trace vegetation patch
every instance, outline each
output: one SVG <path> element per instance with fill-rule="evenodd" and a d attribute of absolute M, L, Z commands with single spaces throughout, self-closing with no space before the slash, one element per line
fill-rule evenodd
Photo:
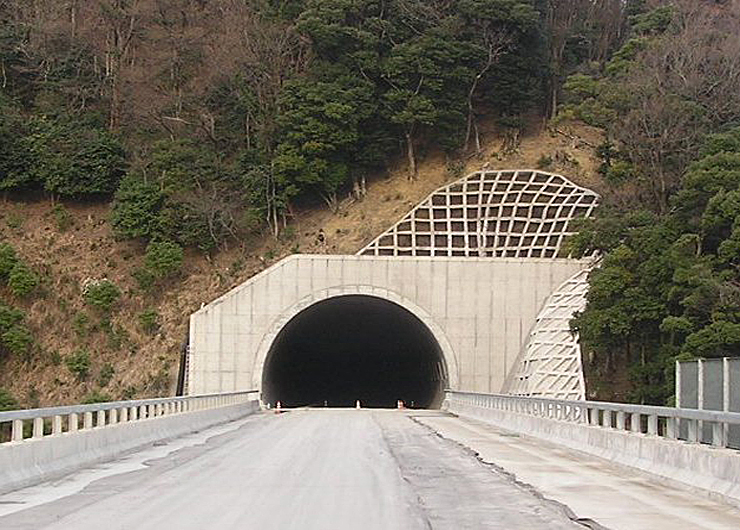
<path fill-rule="evenodd" d="M 25 313 L 21 310 L 4 304 L 0 302 L 0 354 L 3 351 L 14 354 L 24 356 L 28 356 L 34 343 L 33 337 L 25 322 L 26 318 Z"/>
<path fill-rule="evenodd" d="M 121 291 L 114 283 L 107 279 L 90 281 L 85 284 L 83 291 L 83 297 L 86 304 L 100 311 L 105 314 L 109 314 L 117 303 L 121 296 Z"/>
<path fill-rule="evenodd" d="M 65 362 L 66 365 L 69 370 L 76 378 L 79 382 L 86 380 L 90 372 L 91 366 L 91 360 L 89 352 L 84 349 L 79 349 L 66 357 Z"/>
<path fill-rule="evenodd" d="M 0 387 L 0 412 L 4 411 L 13 410 L 20 408 L 19 403 L 11 393 L 4 389 Z"/>
<path fill-rule="evenodd" d="M 154 334 L 159 328 L 159 321 L 160 317 L 157 311 L 153 309 L 148 309 L 139 314 L 139 323 L 143 331 L 148 334 Z"/>

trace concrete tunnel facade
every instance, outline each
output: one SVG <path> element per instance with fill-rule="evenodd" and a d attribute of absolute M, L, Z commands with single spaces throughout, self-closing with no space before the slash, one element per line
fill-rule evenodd
<path fill-rule="evenodd" d="M 524 346 L 545 301 L 566 280 L 589 265 L 585 261 L 551 258 L 486 258 L 293 255 L 281 261 L 191 315 L 187 391 L 192 394 L 258 389 L 265 404 L 281 400 L 285 405 L 349 406 L 358 398 L 368 406 L 392 406 L 398 398 L 421 408 L 439 406 L 444 388 L 500 393 Z"/>

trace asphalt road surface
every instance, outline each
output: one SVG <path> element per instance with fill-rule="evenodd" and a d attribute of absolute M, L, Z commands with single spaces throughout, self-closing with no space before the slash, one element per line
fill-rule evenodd
<path fill-rule="evenodd" d="M 265 413 L 153 447 L 59 481 L 0 496 L 0 529 L 106 530 L 229 529 L 371 530 L 461 529 L 550 530 L 585 528 L 569 518 L 567 510 L 477 459 L 473 453 L 416 421 L 411 413 L 378 410 L 327 409 L 290 411 L 279 415 Z"/>

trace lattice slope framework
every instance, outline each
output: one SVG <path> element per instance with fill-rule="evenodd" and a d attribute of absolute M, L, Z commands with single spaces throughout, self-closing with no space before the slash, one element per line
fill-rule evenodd
<path fill-rule="evenodd" d="M 575 312 L 583 310 L 586 304 L 590 268 L 579 272 L 562 284 L 548 299 L 539 314 L 520 357 L 514 366 L 512 373 L 507 379 L 504 389 L 506 393 L 523 396 L 573 400 L 585 400 L 585 384 L 583 375 L 581 351 L 577 335 L 571 331 L 569 322 Z"/>
<path fill-rule="evenodd" d="M 564 238 L 573 233 L 569 229 L 570 221 L 576 218 L 589 216 L 598 203 L 599 197 L 595 192 L 577 185 L 562 176 L 537 170 L 482 170 L 435 191 L 401 220 L 358 253 L 362 255 L 387 256 L 449 256 L 492 257 L 556 257 Z"/>

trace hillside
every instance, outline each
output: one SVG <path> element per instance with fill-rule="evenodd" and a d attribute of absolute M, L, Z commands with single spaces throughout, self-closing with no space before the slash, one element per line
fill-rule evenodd
<path fill-rule="evenodd" d="M 0 378 L 0 409 L 40 403 L 151 395 L 171 390 L 187 313 L 290 252 L 354 253 L 434 189 L 479 167 L 534 167 L 557 171 L 602 194 L 601 205 L 565 244 L 571 256 L 600 253 L 603 265 L 590 275 L 587 307 L 570 321 L 585 354 L 589 397 L 661 404 L 672 402 L 674 360 L 740 354 L 740 0 L 571 0 L 209 0 L 101 0 L 94 2 L 0 0 Z"/>
<path fill-rule="evenodd" d="M 22 257 L 43 273 L 43 295 L 23 305 L 38 347 L 28 360 L 13 357 L 4 362 L 0 371 L 0 388 L 6 388 L 26 406 L 79 402 L 97 391 L 113 398 L 144 397 L 174 392 L 180 348 L 186 335 L 188 315 L 201 305 L 227 291 L 276 261 L 293 252 L 312 253 L 353 254 L 407 212 L 433 190 L 487 164 L 492 168 L 532 168 L 544 157 L 568 162 L 554 164 L 546 169 L 566 175 L 582 185 L 599 187 L 594 177 L 598 161 L 591 146 L 600 142 L 601 132 L 595 128 L 572 123 L 566 135 L 548 131 L 526 135 L 515 153 L 501 154 L 502 140 L 489 130 L 483 155 L 449 171 L 443 155 L 431 155 L 420 163 L 418 180 L 409 181 L 404 166 L 369 181 L 366 195 L 360 202 L 348 196 L 335 214 L 323 206 L 300 209 L 277 240 L 268 232 L 209 255 L 189 250 L 181 273 L 151 294 L 142 293 L 131 273 L 142 263 L 143 247 L 135 242 L 116 241 L 109 222 L 110 205 L 61 204 L 69 216 L 62 231 L 55 208 L 48 200 L 20 201 L 5 199 L 0 210 L 0 236 L 13 245 Z M 85 280 L 107 278 L 120 287 L 124 293 L 111 318 L 112 332 L 100 328 L 100 316 L 83 303 L 82 291 Z M 81 347 L 90 351 L 92 363 L 89 376 L 80 382 L 63 361 Z M 153 308 L 159 315 L 159 329 L 151 334 L 144 331 L 139 323 L 139 314 Z M 106 363 L 112 367 L 113 374 L 104 386 L 100 379 Z M 326 244 L 318 244 L 316 237 L 320 229 L 326 234 Z M 86 331 L 78 324 L 84 314 L 87 318 Z"/>

